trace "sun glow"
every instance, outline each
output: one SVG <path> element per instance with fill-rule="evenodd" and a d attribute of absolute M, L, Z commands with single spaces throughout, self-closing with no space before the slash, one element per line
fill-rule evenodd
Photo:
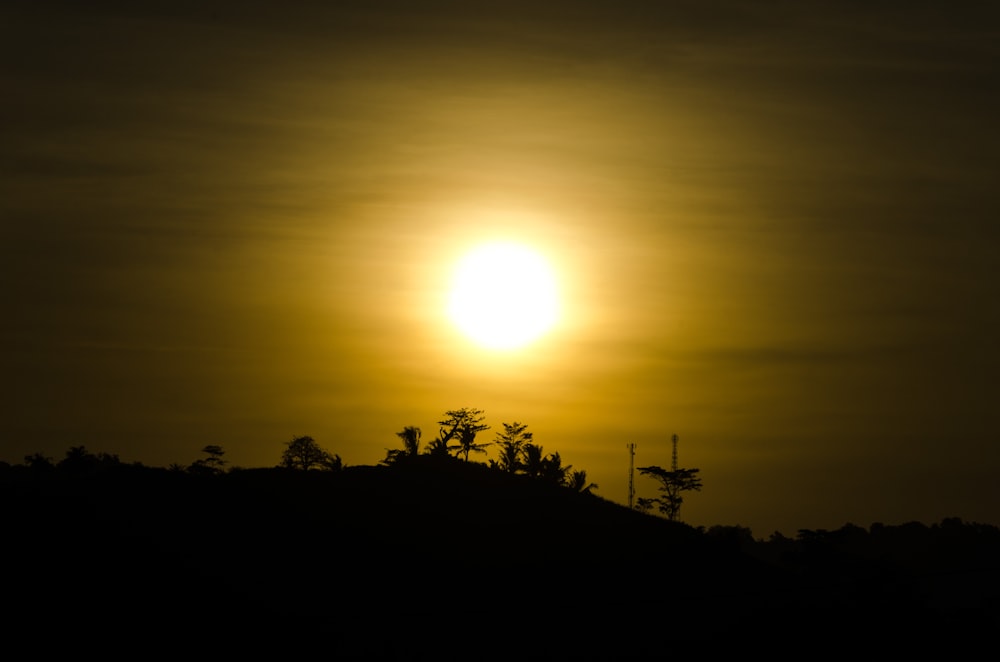
<path fill-rule="evenodd" d="M 502 350 L 519 348 L 537 339 L 553 327 L 559 317 L 559 302 L 555 276 L 545 259 L 533 250 L 520 244 L 495 242 L 481 245 L 465 255 L 460 261 L 455 272 L 448 307 L 449 317 L 465 335 L 483 347 Z"/>

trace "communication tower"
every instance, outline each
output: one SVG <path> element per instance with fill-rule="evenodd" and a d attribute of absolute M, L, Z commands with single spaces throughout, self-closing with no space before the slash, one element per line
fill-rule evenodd
<path fill-rule="evenodd" d="M 629 443 L 627 446 L 630 456 L 629 464 L 628 487 L 628 506 L 631 510 L 634 506 L 634 498 L 635 494 L 634 483 L 634 459 L 636 443 Z"/>
<path fill-rule="evenodd" d="M 675 472 L 677 471 L 677 444 L 679 438 L 677 434 L 672 435 L 672 471 Z"/>

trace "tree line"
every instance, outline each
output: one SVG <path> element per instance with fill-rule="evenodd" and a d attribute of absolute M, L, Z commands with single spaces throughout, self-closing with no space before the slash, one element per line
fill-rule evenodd
<path fill-rule="evenodd" d="M 408 425 L 396 434 L 402 442 L 402 448 L 389 449 L 379 464 L 389 466 L 404 464 L 411 458 L 420 455 L 458 459 L 469 463 L 473 454 L 486 453 L 487 448 L 495 445 L 499 450 L 498 459 L 489 459 L 488 466 L 499 471 L 523 475 L 571 488 L 584 493 L 592 493 L 599 486 L 588 481 L 586 472 L 564 464 L 558 452 L 546 453 L 540 444 L 535 443 L 533 434 L 523 422 L 505 423 L 493 440 L 484 442 L 480 435 L 491 427 L 485 423 L 484 411 L 473 407 L 445 411 L 437 436 L 421 449 L 421 428 Z M 34 472 L 57 471 L 68 474 L 90 473 L 127 464 L 114 454 L 90 452 L 84 445 L 70 447 L 63 459 L 57 461 L 41 453 L 34 453 L 24 457 L 24 467 Z M 277 468 L 304 471 L 340 471 L 346 466 L 340 456 L 323 448 L 312 436 L 294 436 L 286 443 Z M 167 470 L 202 475 L 221 474 L 231 470 L 222 445 L 210 444 L 200 449 L 204 456 L 188 464 L 171 463 Z M 129 466 L 143 466 L 138 461 Z"/>
<path fill-rule="evenodd" d="M 25 456 L 22 468 L 36 474 L 59 473 L 66 475 L 82 475 L 96 473 L 106 470 L 128 466 L 141 468 L 145 466 L 140 462 L 124 463 L 117 454 L 91 452 L 83 445 L 69 447 L 64 457 L 58 461 L 41 453 L 33 453 Z M 322 449 L 311 436 L 299 436 L 286 443 L 278 467 L 296 470 L 319 470 L 336 471 L 342 469 L 344 465 L 340 456 Z M 218 475 L 233 469 L 225 458 L 225 450 L 221 445 L 211 444 L 200 449 L 206 455 L 188 464 L 171 463 L 166 469 L 172 472 L 185 473 L 197 475 Z M 0 461 L 0 469 L 12 469 L 11 465 Z"/>
<path fill-rule="evenodd" d="M 564 465 L 559 452 L 545 453 L 543 446 L 535 442 L 533 432 L 528 430 L 526 424 L 520 422 L 502 423 L 502 430 L 497 430 L 493 440 L 484 442 L 480 435 L 491 427 L 486 424 L 483 410 L 475 408 L 463 408 L 445 411 L 443 420 L 438 421 L 439 430 L 436 436 L 421 450 L 422 429 L 415 426 L 407 426 L 396 433 L 402 443 L 402 448 L 387 449 L 386 456 L 378 464 L 389 466 L 404 464 L 421 455 L 436 457 L 457 458 L 469 463 L 471 454 L 486 454 L 489 447 L 496 446 L 499 456 L 486 462 L 490 468 L 510 474 L 519 474 L 589 494 L 598 488 L 597 484 L 588 481 L 586 470 L 574 470 L 571 465 Z"/>
<path fill-rule="evenodd" d="M 588 480 L 587 472 L 564 463 L 559 452 L 546 452 L 524 422 L 503 422 L 491 441 L 484 441 L 483 434 L 490 429 L 482 409 L 465 407 L 445 411 L 438 425 L 437 435 L 422 447 L 422 429 L 416 426 L 406 426 L 396 433 L 402 447 L 386 449 L 386 455 L 377 464 L 390 467 L 413 463 L 418 456 L 473 462 L 476 455 L 486 454 L 488 448 L 495 447 L 497 455 L 485 462 L 491 469 L 565 487 L 584 494 L 593 494 L 599 486 Z M 656 505 L 661 515 L 679 522 L 680 507 L 683 502 L 682 492 L 702 489 L 698 469 L 666 469 L 656 466 L 638 468 L 640 474 L 657 480 L 660 497 L 638 499 L 635 509 L 649 513 Z M 33 472 L 57 471 L 77 475 L 125 465 L 116 454 L 92 453 L 83 446 L 72 446 L 62 460 L 56 461 L 40 453 L 24 456 L 25 467 Z M 313 437 L 304 434 L 285 442 L 277 468 L 300 471 L 339 471 L 346 468 L 342 458 L 319 445 Z M 200 450 L 205 455 L 187 465 L 174 463 L 166 467 L 171 471 L 199 475 L 217 475 L 231 470 L 222 445 L 208 444 Z M 137 462 L 131 466 L 143 466 Z"/>

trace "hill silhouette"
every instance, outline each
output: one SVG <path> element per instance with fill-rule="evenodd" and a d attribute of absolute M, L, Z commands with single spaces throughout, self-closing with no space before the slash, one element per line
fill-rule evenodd
<path fill-rule="evenodd" d="M 998 626 L 1000 537 L 996 528 L 951 520 L 940 524 L 801 532 L 799 538 L 755 541 L 740 527 L 715 527 L 706 531 L 631 510 L 602 498 L 447 457 L 418 456 L 391 466 L 355 466 L 336 471 L 249 469 L 202 475 L 124 464 L 101 471 L 66 473 L 6 469 L 3 475 L 9 632 L 59 634 L 64 642 L 128 639 L 162 647 L 215 646 L 232 654 L 239 646 L 310 650 L 316 644 L 335 659 L 577 659 L 663 658 L 673 645 L 793 633 L 816 642 L 869 639 L 969 639 L 991 632 Z"/>

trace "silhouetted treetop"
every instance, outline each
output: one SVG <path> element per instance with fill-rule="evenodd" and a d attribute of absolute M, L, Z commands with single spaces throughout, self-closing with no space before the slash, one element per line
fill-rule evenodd
<path fill-rule="evenodd" d="M 445 419 L 438 422 L 441 427 L 439 435 L 439 446 L 462 456 L 467 461 L 470 452 L 485 453 L 487 448 L 492 442 L 477 444 L 475 440 L 478 433 L 487 430 L 490 426 L 484 423 L 485 415 L 481 409 L 471 408 L 463 408 L 455 410 L 445 411 Z"/>
<path fill-rule="evenodd" d="M 24 460 L 25 466 L 34 471 L 39 472 L 46 472 L 54 469 L 55 465 L 51 458 L 41 453 L 35 453 L 24 456 Z"/>
<path fill-rule="evenodd" d="M 498 448 L 498 459 L 490 461 L 490 466 L 508 473 L 514 473 L 524 470 L 524 447 L 533 440 L 533 433 L 527 430 L 527 425 L 519 422 L 512 423 L 502 423 L 503 430 L 496 433 L 495 444 Z"/>
<path fill-rule="evenodd" d="M 534 443 L 526 443 L 523 448 L 523 470 L 526 475 L 547 482 L 558 485 L 565 485 L 571 465 L 563 466 L 560 454 L 556 452 L 546 455 L 542 446 Z"/>
<path fill-rule="evenodd" d="M 567 486 L 578 492 L 589 494 L 594 490 L 598 489 L 598 484 L 587 481 L 587 474 L 585 470 L 573 470 L 569 475 L 567 482 Z"/>
<path fill-rule="evenodd" d="M 403 449 L 388 449 L 386 457 L 379 464 L 390 465 L 395 464 L 418 455 L 421 435 L 421 428 L 414 426 L 406 426 L 403 430 L 395 433 L 402 441 L 403 445 Z"/>
<path fill-rule="evenodd" d="M 659 506 L 659 510 L 671 521 L 679 521 L 680 508 L 683 502 L 682 491 L 700 491 L 702 484 L 701 478 L 697 476 L 699 469 L 678 468 L 671 471 L 654 465 L 636 468 L 641 474 L 653 478 L 660 483 L 658 490 L 663 494 L 659 497 L 639 499 L 640 509 L 647 509 L 655 504 Z"/>
<path fill-rule="evenodd" d="M 281 467 L 299 470 L 314 470 L 312 469 L 335 471 L 344 468 L 340 455 L 332 454 L 319 446 L 311 436 L 299 436 L 286 443 L 286 448 L 282 454 Z"/>
<path fill-rule="evenodd" d="M 222 458 L 225 452 L 221 446 L 217 445 L 206 445 L 201 451 L 207 454 L 207 457 L 199 459 L 192 463 L 188 469 L 191 473 L 206 474 L 219 474 L 223 472 L 227 461 Z"/>

